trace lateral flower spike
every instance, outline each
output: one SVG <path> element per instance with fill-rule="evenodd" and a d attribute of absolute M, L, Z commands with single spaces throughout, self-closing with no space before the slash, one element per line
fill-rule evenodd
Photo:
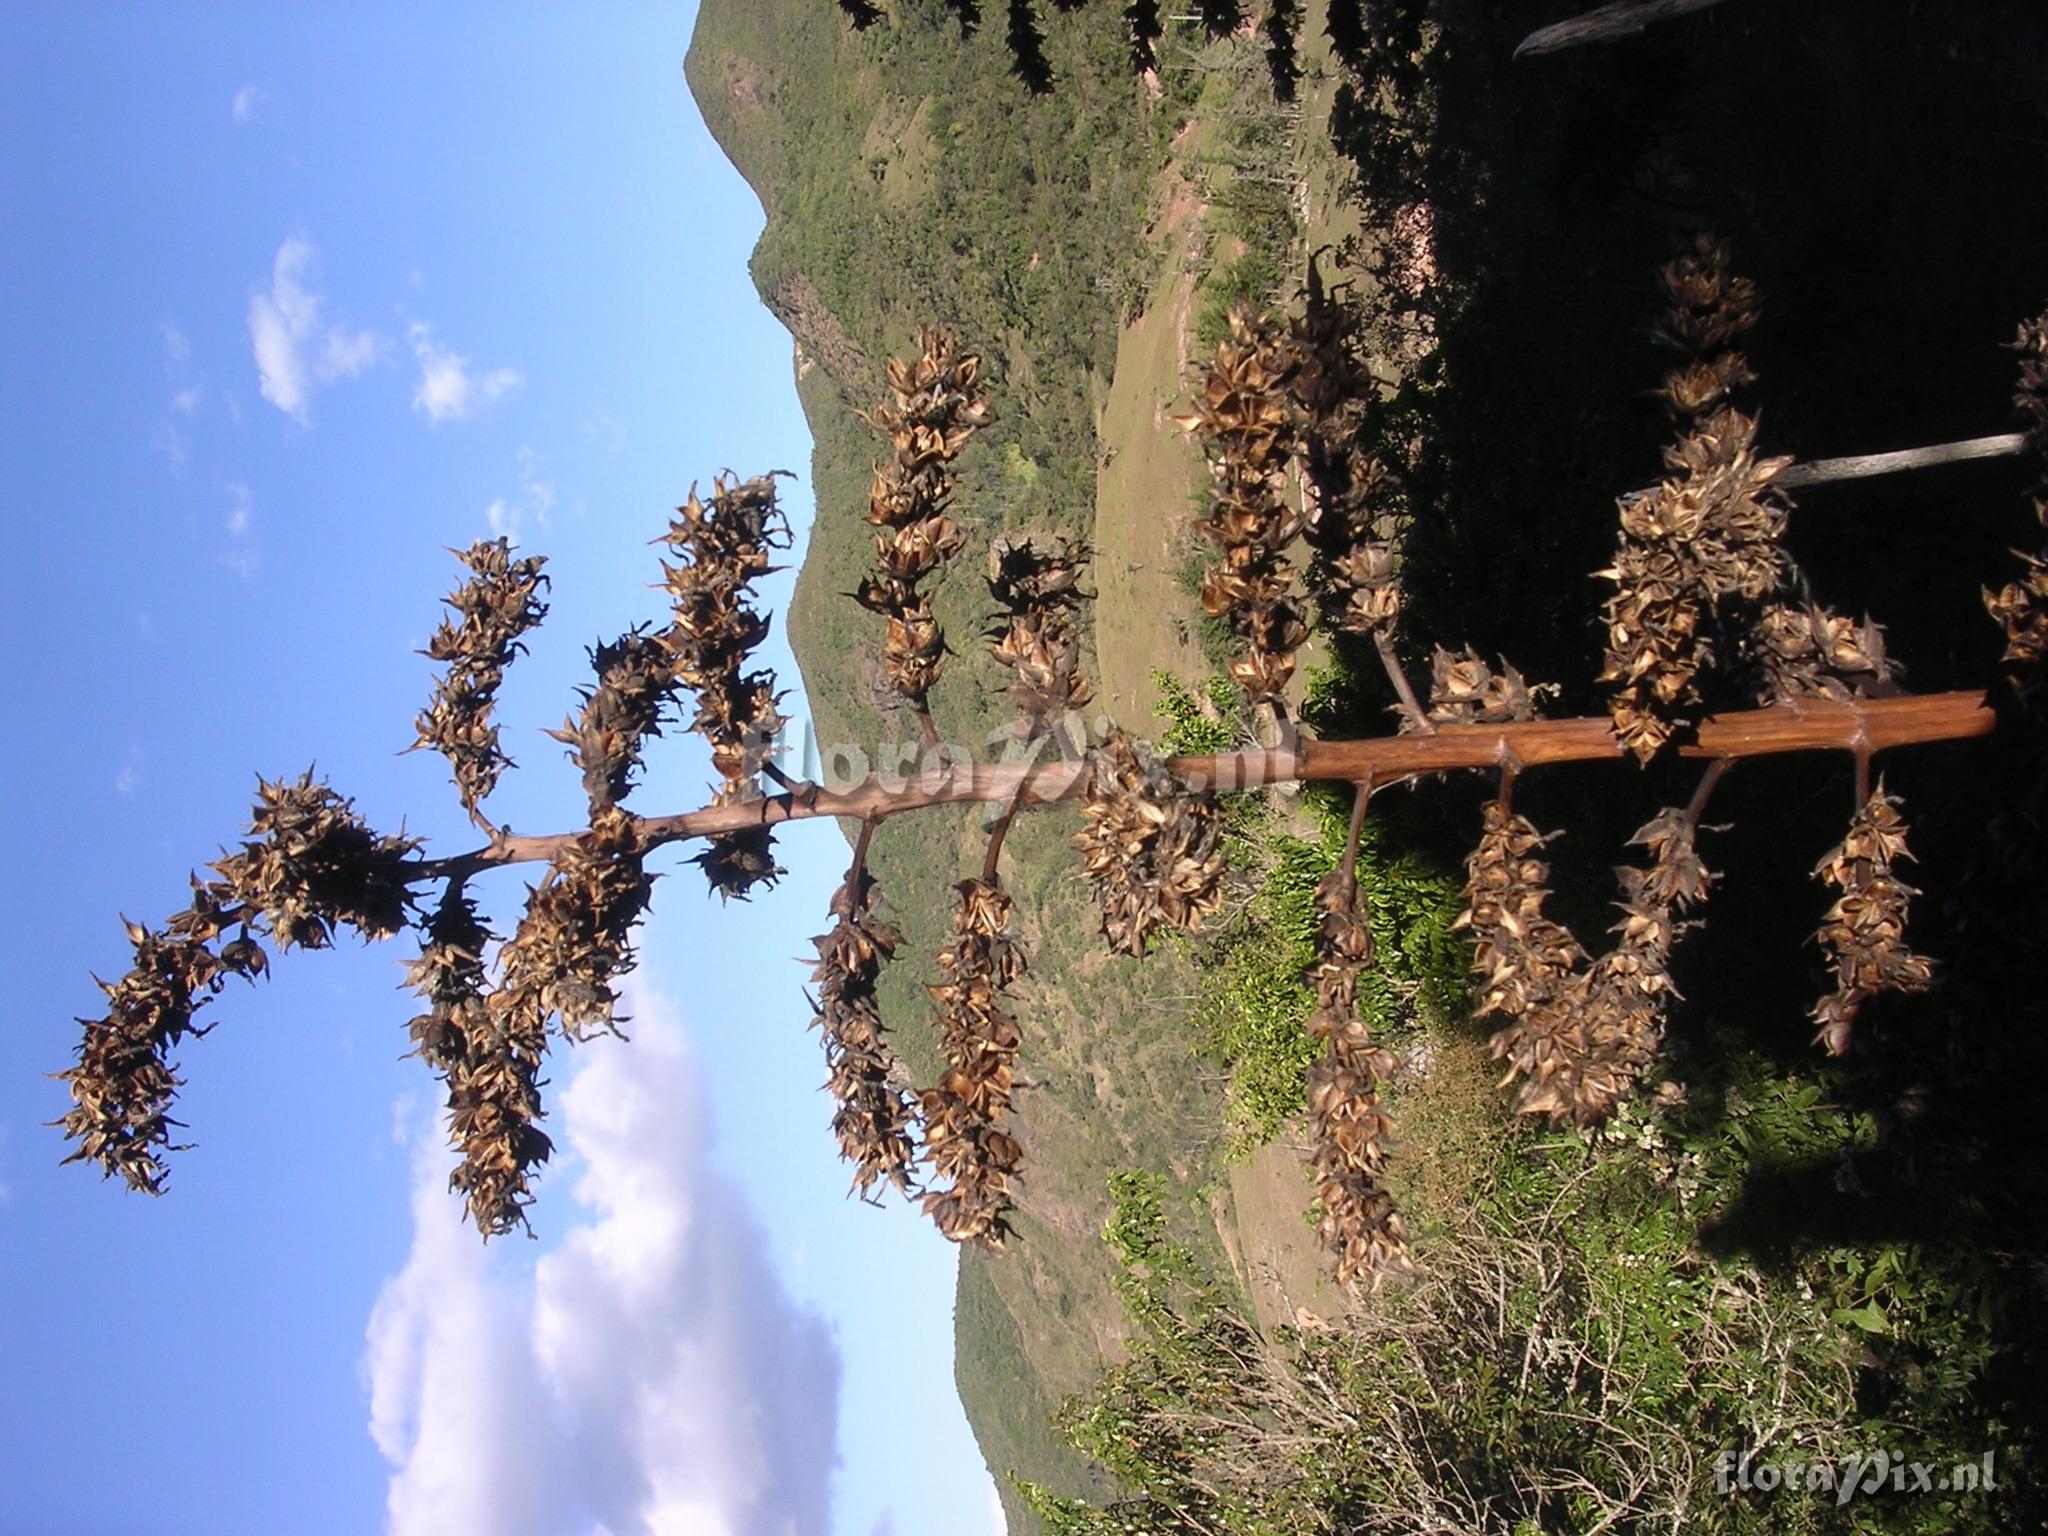
<path fill-rule="evenodd" d="M 1646 764 L 1675 736 L 1696 726 L 1703 707 L 1702 680 L 1718 668 L 1730 671 L 1765 705 L 1809 696 L 1841 700 L 1890 690 L 1893 673 L 1879 626 L 1866 618 L 1860 625 L 1800 596 L 1806 584 L 1782 546 L 1792 503 L 1777 481 L 1793 460 L 1757 454 L 1758 419 L 1731 403 L 1756 377 L 1735 343 L 1755 324 L 1760 308 L 1754 283 L 1729 273 L 1726 245 L 1703 234 L 1692 252 L 1663 269 L 1668 304 L 1659 335 L 1686 356 L 1668 375 L 1661 394 L 1679 434 L 1664 456 L 1667 475 L 1654 490 L 1619 500 L 1620 540 L 1614 565 L 1596 573 L 1619 589 L 1605 606 L 1609 642 L 1601 681 L 1616 685 L 1610 707 L 1620 742 Z M 1717 636 L 1726 633 L 1733 641 L 1717 652 Z"/>
<path fill-rule="evenodd" d="M 1173 419 L 1200 439 L 1211 473 L 1211 506 L 1194 526 L 1218 548 L 1219 560 L 1208 567 L 1200 594 L 1205 613 L 1226 619 L 1245 650 L 1227 669 L 1254 702 L 1278 705 L 1309 629 L 1292 594 L 1292 570 L 1284 551 L 1303 527 L 1300 513 L 1287 503 L 1288 466 L 1298 452 L 1299 434 L 1290 389 L 1301 360 L 1293 343 L 1275 324 L 1238 309 L 1189 410 Z"/>
<path fill-rule="evenodd" d="M 1996 592 L 1984 591 L 1986 609 L 2002 630 L 2006 644 L 2001 663 L 2015 695 L 2028 707 L 2037 707 L 2048 677 L 2048 542 L 2035 554 L 2015 549 L 2013 556 L 2023 564 L 2019 577 Z M 2012 348 L 2021 356 L 2019 384 L 2013 400 L 2028 434 L 2028 446 L 2040 474 L 2027 494 L 2037 522 L 2048 527 L 2048 313 L 2022 324 Z"/>
<path fill-rule="evenodd" d="M 507 539 L 478 541 L 456 557 L 475 574 L 444 599 L 452 614 L 443 618 L 424 654 L 445 666 L 426 709 L 416 717 L 413 749 L 430 746 L 448 760 L 461 801 L 473 819 L 481 820 L 479 808 L 512 760 L 502 751 L 492 711 L 507 666 L 525 649 L 521 637 L 540 623 L 549 610 L 538 594 L 548 583 L 544 557 L 512 558 Z"/>
<path fill-rule="evenodd" d="M 337 924 L 354 928 L 366 939 L 388 938 L 406 925 L 411 903 L 407 865 L 418 841 L 377 835 L 343 797 L 307 773 L 294 781 L 259 781 L 248 841 L 212 866 L 218 880 L 192 879 L 193 901 L 160 931 L 125 922 L 135 961 L 119 982 L 103 984 L 109 1013 L 85 1026 L 76 1064 L 58 1076 L 69 1085 L 74 1107 L 58 1123 L 77 1145 L 66 1161 L 89 1161 L 141 1192 L 160 1193 L 167 1175 L 164 1155 L 184 1148 L 171 1142 L 172 1110 L 181 1081 L 169 1056 L 184 1038 L 207 1032 L 196 1017 L 234 974 L 252 982 L 268 973 L 269 958 L 259 939 L 267 935 L 280 949 L 329 947 Z M 232 928 L 237 936 L 217 943 Z"/>
<path fill-rule="evenodd" d="M 1412 1271 L 1404 1224 L 1383 1184 L 1385 1162 L 1392 1142 L 1391 1126 L 1379 1099 L 1379 1086 L 1393 1075 L 1394 1057 L 1374 1041 L 1356 1006 L 1359 979 L 1375 963 L 1372 934 L 1358 903 L 1354 864 L 1348 859 L 1319 883 L 1314 897 L 1319 918 L 1315 942 L 1317 1006 L 1306 1027 L 1326 1042 L 1326 1054 L 1308 1069 L 1307 1101 L 1315 1138 L 1311 1167 L 1322 1208 L 1317 1234 L 1337 1256 L 1336 1277 L 1341 1284 L 1368 1276 L 1376 1289 L 1389 1273 Z"/>
<path fill-rule="evenodd" d="M 1112 950 L 1140 956 L 1151 933 L 1162 927 L 1191 932 L 1220 905 L 1225 864 L 1221 846 L 1221 820 L 1212 797 L 1191 794 L 1120 728 L 1090 754 L 1084 828 L 1074 838 L 1097 896 L 1103 934 Z"/>
<path fill-rule="evenodd" d="M 1841 1056 L 1848 1051 L 1855 1021 L 1865 1001 L 1884 992 L 1923 992 L 1932 981 L 1932 962 L 1912 952 L 1904 940 L 1911 896 L 1919 893 L 1898 879 L 1892 868 L 1907 852 L 1905 823 L 1898 811 L 1899 799 L 1885 794 L 1881 781 L 1857 812 L 1842 843 L 1828 853 L 1815 868 L 1816 876 L 1840 893 L 1814 936 L 1829 958 L 1836 980 L 1836 989 L 1817 1004 L 1811 1016 L 1818 1027 L 1817 1041 L 1830 1055 Z"/>
<path fill-rule="evenodd" d="M 750 605 L 751 584 L 774 569 L 771 555 L 791 543 L 787 521 L 778 504 L 774 474 L 744 480 L 720 474 L 707 504 L 693 488 L 662 540 L 676 563 L 663 562 L 663 587 L 673 603 L 674 621 L 662 638 L 675 681 L 695 696 L 690 726 L 710 744 L 713 764 L 721 779 L 712 803 L 726 806 L 759 798 L 761 774 L 773 767 L 774 744 L 785 723 L 773 672 L 747 669 L 752 652 L 769 633 L 769 622 Z M 763 826 L 713 837 L 695 860 L 721 898 L 746 897 L 756 885 L 771 885 L 784 872 L 774 861 L 772 833 Z"/>
<path fill-rule="evenodd" d="M 1515 1110 L 1586 1126 L 1604 1121 L 1657 1058 L 1669 1000 L 1677 994 L 1668 970 L 1671 946 L 1686 927 L 1679 915 L 1707 898 L 1714 878 L 1697 857 L 1695 818 L 1685 810 L 1667 808 L 1636 832 L 1630 843 L 1650 850 L 1651 866 L 1616 869 L 1622 895 L 1615 947 L 1597 958 L 1589 957 L 1569 931 L 1546 915 L 1549 867 L 1538 855 L 1547 839 L 1497 801 L 1488 805 L 1482 839 L 1468 862 L 1467 909 L 1456 922 L 1473 933 L 1476 1013 L 1505 1020 L 1489 1042 L 1490 1053 L 1509 1064 L 1503 1087 L 1520 1079 Z"/>
<path fill-rule="evenodd" d="M 912 360 L 890 359 L 888 366 L 889 397 L 863 418 L 890 441 L 893 453 L 874 473 L 867 516 L 874 529 L 877 565 L 852 596 L 864 607 L 886 618 L 883 666 L 894 689 L 927 720 L 927 696 L 944 667 L 948 648 L 922 584 L 964 546 L 965 533 L 946 513 L 957 480 L 951 464 L 976 432 L 994 419 L 980 379 L 980 357 L 958 351 L 951 331 L 926 328 L 919 331 L 920 354 Z"/>
<path fill-rule="evenodd" d="M 917 1156 L 912 1133 L 918 1127 L 915 1104 L 895 1084 L 897 1060 L 885 1037 L 875 988 L 883 966 L 892 959 L 901 938 L 873 914 L 876 881 L 865 865 L 865 835 L 852 867 L 831 900 L 832 929 L 813 940 L 818 955 L 811 976 L 817 991 L 813 1024 L 823 1036 L 828 1072 L 827 1086 L 837 1105 L 832 1124 L 842 1157 L 855 1167 L 853 1191 L 864 1199 L 876 1182 L 887 1181 L 901 1193 L 912 1193 L 912 1170 Z"/>
<path fill-rule="evenodd" d="M 1015 905 L 997 884 L 971 878 L 958 883 L 953 941 L 939 955 L 940 982 L 928 989 L 937 1006 L 946 1067 L 937 1085 L 919 1095 L 924 1127 L 924 1161 L 932 1171 L 933 1185 L 922 1197 L 922 1208 L 949 1240 L 999 1248 L 1009 1230 L 1007 1215 L 1013 1207 L 1011 1182 L 1021 1159 L 1020 1146 L 1002 1126 L 1011 1105 L 1014 1063 L 1021 1039 L 1006 993 L 1027 968 L 1023 949 L 1007 934 Z"/>
<path fill-rule="evenodd" d="M 1381 460 L 1360 446 L 1375 385 L 1361 358 L 1354 310 L 1324 286 L 1317 266 L 1310 263 L 1303 315 L 1290 325 L 1288 336 L 1297 360 L 1288 382 L 1298 426 L 1302 470 L 1311 494 L 1303 532 L 1312 555 L 1305 578 L 1326 628 L 1393 639 L 1404 603 L 1399 574 L 1399 516 L 1389 502 L 1394 479 Z"/>

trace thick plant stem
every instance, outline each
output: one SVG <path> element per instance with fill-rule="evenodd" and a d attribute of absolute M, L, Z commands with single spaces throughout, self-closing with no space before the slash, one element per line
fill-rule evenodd
<path fill-rule="evenodd" d="M 1731 759 L 1719 758 L 1709 764 L 1685 809 L 1685 819 L 1688 826 L 1696 831 L 1708 801 L 1731 764 Z"/>
<path fill-rule="evenodd" d="M 1297 781 L 1391 782 L 1423 774 L 1514 765 L 1521 770 L 1568 762 L 1614 761 L 1625 756 L 1607 716 L 1488 725 L 1443 725 L 1435 731 L 1343 741 L 1304 741 L 1295 746 L 1173 758 L 1165 766 L 1192 789 L 1227 792 Z M 645 847 L 821 816 L 869 819 L 937 805 L 1016 802 L 1023 807 L 1078 798 L 1086 791 L 1088 763 L 1063 759 L 1041 764 L 940 763 L 933 772 L 914 781 L 887 783 L 872 778 L 848 790 L 779 795 L 639 821 L 638 836 Z M 1994 732 L 1997 717 L 1981 693 L 1958 692 L 1842 702 L 1811 700 L 1708 718 L 1679 754 L 1711 761 L 1825 750 L 1883 750 L 1906 745 L 1982 737 Z M 508 836 L 467 854 L 407 865 L 412 880 L 459 877 L 497 865 L 550 860 L 583 833 Z"/>
<path fill-rule="evenodd" d="M 1815 487 L 1980 460 L 2018 456 L 2027 449 L 2028 433 L 2012 432 L 1910 449 L 1792 463 L 1772 478 L 1771 483 L 1782 490 L 1799 491 Z M 1630 500 L 1653 494 L 1649 488 L 1627 493 Z"/>
<path fill-rule="evenodd" d="M 1428 733 L 1435 731 L 1435 724 L 1421 705 L 1390 638 L 1387 634 L 1375 631 L 1374 642 L 1384 668 L 1397 694 L 1404 714 L 1419 732 Z"/>
<path fill-rule="evenodd" d="M 1723 0 L 1618 0 L 1577 17 L 1545 26 L 1528 35 L 1515 49 L 1514 58 L 1550 53 L 1590 43 L 1610 41 L 1642 31 L 1653 23 L 1717 5 Z"/>

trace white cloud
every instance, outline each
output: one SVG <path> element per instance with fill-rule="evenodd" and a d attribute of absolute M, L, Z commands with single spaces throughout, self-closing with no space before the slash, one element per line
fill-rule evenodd
<path fill-rule="evenodd" d="M 177 424 L 180 418 L 189 421 L 196 418 L 205 398 L 205 381 L 193 376 L 190 367 L 192 352 L 190 340 L 174 320 L 164 320 L 159 328 L 163 367 L 171 382 L 172 390 L 166 415 L 151 427 L 151 445 L 166 457 L 173 473 L 182 473 L 190 458 L 191 444 L 186 432 Z"/>
<path fill-rule="evenodd" d="M 167 320 L 160 325 L 160 333 L 166 370 L 176 374 L 189 363 L 192 344 L 175 321 Z"/>
<path fill-rule="evenodd" d="M 515 498 L 495 498 L 486 509 L 486 519 L 493 536 L 510 538 L 516 545 L 520 533 L 529 518 L 540 528 L 548 528 L 557 497 L 554 487 L 540 476 L 542 459 L 530 446 L 522 445 L 515 454 L 520 490 Z"/>
<path fill-rule="evenodd" d="M 231 112 L 234 122 L 239 126 L 244 126 L 253 120 L 256 108 L 264 98 L 264 94 L 255 84 L 246 84 L 234 94 L 231 104 Z"/>
<path fill-rule="evenodd" d="M 262 396 L 303 424 L 308 423 L 310 397 L 318 386 L 359 374 L 377 361 L 384 349 L 384 340 L 373 332 L 322 322 L 323 297 L 306 286 L 306 276 L 315 252 L 309 241 L 296 236 L 284 240 L 275 258 L 270 291 L 252 294 L 247 318 Z"/>
<path fill-rule="evenodd" d="M 142 777 L 142 755 L 139 747 L 131 746 L 124 761 L 115 778 L 114 787 L 116 793 L 124 797 L 132 795 L 140 785 Z"/>
<path fill-rule="evenodd" d="M 247 485 L 241 482 L 223 482 L 221 486 L 227 504 L 223 525 L 229 537 L 228 545 L 219 557 L 221 562 L 245 580 L 253 576 L 260 565 L 260 559 L 251 537 L 253 498 Z"/>
<path fill-rule="evenodd" d="M 174 474 L 182 472 L 190 458 L 190 442 L 171 420 L 166 419 L 158 422 L 151 428 L 151 446 L 165 456 Z"/>
<path fill-rule="evenodd" d="M 992 1536 L 1008 1536 L 1007 1518 L 996 1485 L 992 1478 L 987 1485 L 988 1514 Z"/>
<path fill-rule="evenodd" d="M 524 1279 L 514 1279 L 501 1247 L 486 1254 L 445 1189 L 445 1153 L 423 1147 L 414 1194 L 415 1241 L 406 1269 L 386 1285 L 370 1324 L 366 1357 L 373 1439 L 395 1469 L 388 1500 L 391 1536 L 462 1531 L 468 1536 L 520 1536 L 529 1531 L 599 1530 L 623 1536 L 824 1536 L 836 1450 L 839 1361 L 826 1324 L 788 1299 L 768 1262 L 768 1237 L 706 1155 L 705 1103 L 669 1003 L 636 986 L 632 1043 L 605 1041 L 585 1048 L 553 1119 L 583 1169 L 572 1194 L 585 1215 Z M 553 1222 L 568 1213 L 551 1199 Z"/>
<path fill-rule="evenodd" d="M 430 325 L 416 321 L 407 332 L 422 371 L 412 403 L 433 422 L 467 419 L 485 407 L 516 391 L 525 383 L 523 373 L 512 367 L 499 367 L 480 373 L 472 372 L 467 358 L 435 344 Z"/>

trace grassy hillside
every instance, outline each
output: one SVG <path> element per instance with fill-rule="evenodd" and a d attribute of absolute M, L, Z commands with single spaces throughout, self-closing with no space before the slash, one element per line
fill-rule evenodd
<path fill-rule="evenodd" d="M 937 600 L 959 656 L 933 702 L 944 735 L 984 751 L 999 679 L 978 649 L 985 554 L 997 533 L 1034 526 L 1093 539 L 1100 705 L 1137 730 L 1161 730 L 1162 674 L 1199 683 L 1211 661 L 1184 583 L 1198 461 L 1164 419 L 1226 303 L 1284 290 L 1309 248 L 1332 247 L 1374 327 L 1384 456 L 1403 470 L 1412 645 L 1469 640 L 1566 689 L 1560 709 L 1599 711 L 1599 566 L 1614 549 L 1613 495 L 1657 472 L 1651 272 L 1694 229 L 1724 231 L 1768 299 L 1755 344 L 1772 447 L 1811 457 L 1973 435 L 2002 428 L 2011 362 L 1992 345 L 2041 303 L 2048 147 L 2039 10 L 1992 0 L 1971 7 L 1731 6 L 1616 47 L 1516 62 L 1512 47 L 1556 0 L 1380 0 L 1381 40 L 1339 64 L 1306 4 L 1300 113 L 1261 108 L 1255 43 L 1168 38 L 1157 83 L 1130 80 L 1114 5 L 1045 12 L 1055 90 L 1033 97 L 1014 82 L 998 26 L 964 38 L 939 0 L 892 3 L 889 23 L 854 35 L 825 0 L 710 0 L 688 63 L 705 116 L 770 212 L 754 275 L 795 335 L 821 505 L 790 626 L 824 739 L 865 743 L 909 734 L 863 699 L 875 622 L 843 599 L 871 555 L 861 515 L 875 445 L 855 415 L 920 321 L 949 323 L 988 358 L 1000 423 L 973 446 L 958 507 L 972 538 Z M 1328 867 L 1328 808 L 1262 807 L 1245 835 L 1226 933 L 1136 962 L 1103 956 L 1058 815 L 1025 818 L 1010 838 L 1010 876 L 1035 968 L 1025 993 L 1020 1122 L 1029 1175 L 1012 1250 L 963 1256 L 956 1313 L 960 1391 L 992 1469 L 1032 1478 L 1067 1530 L 1111 1529 L 1059 1499 L 1107 1492 L 1049 1421 L 1115 1358 L 1147 1359 L 1099 1236 L 1114 1170 L 1157 1172 L 1164 1220 L 1226 1306 L 1274 1337 L 1296 1324 L 1349 1349 L 1390 1326 L 1499 1314 L 1505 1334 L 1461 1333 L 1406 1380 L 1462 1466 L 1493 1465 L 1509 1500 L 1534 1454 L 1606 1478 L 1602 1437 L 1558 1440 L 1584 1383 L 1530 1383 L 1524 1323 L 1557 1305 L 1542 1249 L 1577 1275 L 1558 1325 L 1652 1344 L 1640 1372 L 1675 1391 L 1645 1405 L 1697 1449 L 1758 1428 L 1711 1386 L 1755 1374 L 1712 1354 L 1714 1301 L 1733 1285 L 1772 1326 L 1798 1324 L 1831 1375 L 1807 1438 L 1825 1448 L 1912 1438 L 1944 1456 L 1995 1443 L 2023 1477 L 2042 1412 L 2038 1120 L 2043 949 L 2038 813 L 1986 838 L 1986 808 L 2040 802 L 2040 752 L 2009 733 L 1977 749 L 1887 754 L 1886 778 L 1913 806 L 1924 948 L 1943 957 L 1944 991 L 1880 1013 L 1849 1063 L 1818 1061 L 1805 1012 L 1817 992 L 1810 860 L 1839 835 L 1849 765 L 1818 759 L 1746 765 L 1716 797 L 1724 896 L 1680 956 L 1665 1097 L 1603 1139 L 1506 1126 L 1482 1042 L 1442 983 L 1461 959 L 1441 920 L 1486 787 L 1468 777 L 1375 803 L 1385 857 L 1364 878 L 1403 988 L 1438 1003 L 1384 1021 L 1404 1067 L 1391 1103 L 1404 1143 L 1393 1180 L 1434 1281 L 1387 1308 L 1334 1293 L 1307 1227 L 1296 1147 L 1305 883 Z M 2022 471 L 2008 461 L 1807 497 L 1793 546 L 1829 600 L 1884 619 L 1916 689 L 1982 685 L 1996 647 L 1975 596 L 2004 566 Z M 945 888 L 980 857 L 973 818 L 930 814 L 889 824 L 874 859 L 907 939 L 883 1002 L 917 1076 L 934 1066 L 923 987 L 946 924 Z M 1555 852 L 1559 908 L 1583 937 L 1608 923 L 1615 851 L 1655 805 L 1690 791 L 1667 766 L 1627 781 L 1607 770 L 1529 775 L 1516 807 L 1573 833 Z M 1351 732 L 1382 729 L 1387 689 L 1312 645 L 1303 678 Z M 1565 1500 L 1514 1529 L 1576 1530 L 1596 1522 Z M 1468 1308 L 1459 1296 L 1491 1243 L 1502 1262 Z M 1334 1469 L 1377 1500 L 1385 1467 Z M 1013 1531 L 1040 1528 L 1006 1487 Z M 1731 1530 L 1774 1512 L 1728 1505 Z M 1528 1210 L 1558 1225 L 1529 1247 Z"/>
<path fill-rule="evenodd" d="M 822 740 L 875 744 L 911 734 L 905 722 L 878 714 L 861 681 L 877 647 L 879 621 L 843 598 L 873 557 L 864 511 L 876 440 L 854 413 L 879 397 L 882 359 L 910 349 L 917 324 L 945 323 L 987 358 L 997 422 L 966 454 L 956 512 L 971 540 L 936 595 L 957 654 L 932 703 L 943 735 L 981 751 L 1004 715 L 997 669 L 981 653 L 987 549 L 1004 530 L 1031 528 L 1092 537 L 1097 499 L 1097 412 L 1111 385 L 1124 301 L 1151 273 L 1142 230 L 1178 107 L 1133 80 L 1114 8 L 1063 17 L 1047 43 L 1059 89 L 1032 97 L 1013 80 L 999 27 L 965 38 L 939 4 L 893 6 L 892 24 L 854 35 L 828 3 L 706 0 L 686 68 L 708 122 L 769 213 L 752 269 L 764 298 L 797 336 L 799 389 L 814 436 L 818 516 L 788 622 Z M 1052 1436 L 1049 1414 L 1065 1396 L 1086 1388 L 1123 1333 L 1097 1231 L 1106 1208 L 1102 1172 L 1129 1163 L 1178 1169 L 1191 1202 L 1221 1140 L 1215 1085 L 1203 1083 L 1182 1018 L 1193 984 L 1184 959 L 1170 952 L 1140 965 L 1101 954 L 1089 892 L 1073 875 L 1063 818 L 1025 818 L 1009 837 L 1010 880 L 1034 960 L 1026 997 L 1021 1131 L 1029 1167 L 1017 1242 L 1002 1256 L 965 1255 L 957 1309 L 960 1390 L 997 1478 L 1018 1466 L 1066 1491 L 1100 1491 L 1084 1462 Z M 937 1061 L 924 986 L 949 920 L 948 887 L 980 858 L 974 819 L 942 813 L 892 821 L 877 836 L 872 859 L 906 942 L 882 999 L 902 1056 L 928 1082 Z M 1012 1530 L 1033 1529 L 1029 1513 L 1011 1501 Z"/>

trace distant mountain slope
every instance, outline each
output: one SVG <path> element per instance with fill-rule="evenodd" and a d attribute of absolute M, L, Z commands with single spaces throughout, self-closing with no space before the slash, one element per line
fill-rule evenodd
<path fill-rule="evenodd" d="M 1091 538 L 1096 519 L 1097 418 L 1117 352 L 1119 295 L 1149 286 L 1142 223 L 1179 112 L 1131 74 L 1116 7 L 1060 15 L 1047 40 L 1058 88 L 1032 97 L 1012 77 L 999 25 L 965 38 L 940 4 L 892 4 L 890 22 L 856 35 L 823 0 L 706 0 L 685 67 L 710 129 L 761 198 L 769 220 L 751 264 L 760 293 L 797 339 L 798 388 L 813 432 L 818 513 L 788 623 L 822 740 L 873 744 L 910 731 L 877 711 L 863 687 L 880 622 L 844 598 L 873 558 L 864 511 L 877 440 L 853 412 L 876 403 L 885 357 L 911 349 L 918 324 L 946 323 L 987 358 L 998 422 L 966 454 L 956 513 L 970 535 L 936 601 L 957 655 L 932 701 L 943 735 L 986 752 L 989 730 L 1004 723 L 1003 678 L 982 652 L 987 549 L 999 533 L 1029 527 Z M 1029 1168 L 1018 1240 L 1003 1255 L 964 1254 L 956 1312 L 961 1397 L 999 1483 L 1011 1467 L 1066 1492 L 1099 1491 L 1089 1468 L 1051 1433 L 1048 1418 L 1061 1399 L 1091 1383 L 1124 1327 L 1098 1234 L 1107 1172 L 1127 1163 L 1205 1173 L 1185 1143 L 1217 1136 L 1217 1091 L 1199 1081 L 1181 1016 L 1151 999 L 1192 992 L 1184 960 L 1171 952 L 1138 964 L 1102 954 L 1092 905 L 1068 847 L 1069 817 L 1025 817 L 1008 841 L 1012 886 L 1034 957 L 1023 1010 L 1025 1091 L 1019 1109 Z M 950 921 L 950 884 L 979 861 L 980 831 L 970 816 L 905 817 L 881 829 L 872 858 L 906 942 L 885 983 L 884 1011 L 913 1073 L 928 1082 L 936 1063 L 924 986 Z M 1013 1533 L 1036 1523 L 1004 1487 Z"/>

